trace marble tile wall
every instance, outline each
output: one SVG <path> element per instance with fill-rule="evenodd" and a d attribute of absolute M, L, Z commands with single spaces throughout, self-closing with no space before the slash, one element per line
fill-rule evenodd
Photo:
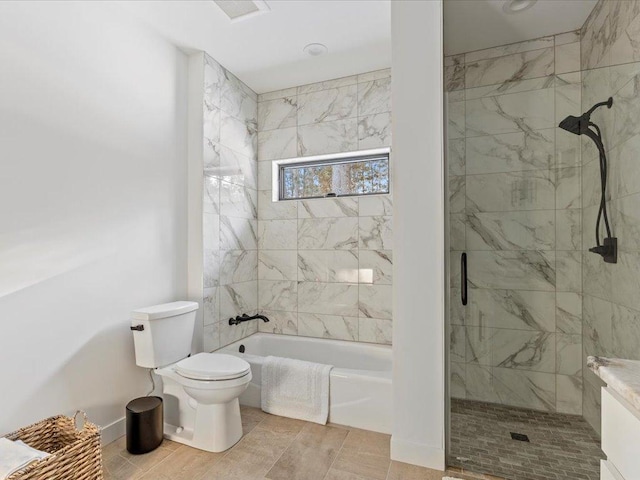
<path fill-rule="evenodd" d="M 203 208 L 204 283 L 204 351 L 212 351 L 256 332 L 257 328 L 256 322 L 250 322 L 235 326 L 228 326 L 228 318 L 244 313 L 255 314 L 258 307 L 258 220 L 257 161 L 257 95 L 233 75 L 205 53 L 203 110 L 204 120 L 203 141 L 204 163 Z"/>
<path fill-rule="evenodd" d="M 584 321 L 583 363 L 588 355 L 601 355 L 640 360 L 640 221 L 640 165 L 637 160 L 640 146 L 640 1 L 636 0 L 600 0 L 582 29 L 581 52 L 581 64 L 583 72 L 582 111 L 612 95 L 614 101 L 612 109 L 597 111 L 591 119 L 601 126 L 609 164 L 607 205 L 609 210 L 612 233 L 618 238 L 618 264 L 606 264 L 587 249 L 595 245 L 593 229 L 600 199 L 598 163 L 593 143 L 583 141 L 583 238 L 583 303 Z M 600 389 L 602 382 L 589 370 L 585 368 L 583 400 L 585 418 L 596 430 L 600 430 Z"/>
<path fill-rule="evenodd" d="M 391 145 L 391 78 L 389 69 L 263 94 L 258 97 L 258 308 L 272 320 L 257 327 L 264 332 L 387 344 L 391 344 L 392 322 L 391 300 L 392 288 L 392 195 L 272 202 L 271 181 L 272 160 L 302 156 L 360 150 Z"/>
<path fill-rule="evenodd" d="M 572 32 L 445 58 L 445 78 L 448 112 L 448 153 L 451 267 L 451 306 L 450 327 L 451 391 L 453 396 L 514 406 L 576 414 L 582 414 L 582 294 L 581 162 L 580 139 L 556 128 L 562 117 L 581 112 L 580 33 Z M 461 306 L 459 264 L 462 250 L 468 253 L 469 305 Z"/>

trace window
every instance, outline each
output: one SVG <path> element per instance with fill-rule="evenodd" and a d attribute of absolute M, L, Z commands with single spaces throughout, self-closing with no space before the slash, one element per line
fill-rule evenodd
<path fill-rule="evenodd" d="M 273 168 L 273 201 L 378 194 L 389 194 L 389 148 L 372 150 L 274 161 Z"/>

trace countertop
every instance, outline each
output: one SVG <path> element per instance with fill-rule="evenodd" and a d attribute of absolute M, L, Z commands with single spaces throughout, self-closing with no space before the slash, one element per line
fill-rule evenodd
<path fill-rule="evenodd" d="M 588 367 L 612 389 L 625 399 L 640 412 L 640 361 L 594 356 L 589 356 L 587 362 Z"/>

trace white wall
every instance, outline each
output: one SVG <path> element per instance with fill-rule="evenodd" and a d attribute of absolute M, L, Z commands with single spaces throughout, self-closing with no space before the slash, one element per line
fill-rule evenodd
<path fill-rule="evenodd" d="M 186 293 L 186 211 L 186 90 L 187 59 L 174 46 L 127 18 L 122 18 L 108 2 L 0 2 L 0 386 L 0 434 L 49 415 L 85 409 L 93 421 L 104 426 L 124 416 L 125 402 L 150 388 L 145 371 L 135 366 L 128 314 L 137 307 L 178 299 Z"/>
<path fill-rule="evenodd" d="M 445 425 L 444 298 L 444 223 L 442 69 L 442 1 L 418 2 L 406 0 L 392 2 L 392 75 L 394 186 L 394 317 L 393 346 L 394 378 L 394 418 L 390 455 L 396 460 L 442 470 L 445 465 L 444 445 Z"/>

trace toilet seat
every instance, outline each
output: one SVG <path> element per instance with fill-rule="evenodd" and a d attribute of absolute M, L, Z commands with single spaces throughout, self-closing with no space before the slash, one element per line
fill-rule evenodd
<path fill-rule="evenodd" d="M 242 359 L 233 355 L 212 353 L 200 353 L 179 361 L 175 365 L 175 371 L 182 377 L 195 380 L 214 381 L 233 380 L 247 375 L 251 370 L 249 363 Z"/>

